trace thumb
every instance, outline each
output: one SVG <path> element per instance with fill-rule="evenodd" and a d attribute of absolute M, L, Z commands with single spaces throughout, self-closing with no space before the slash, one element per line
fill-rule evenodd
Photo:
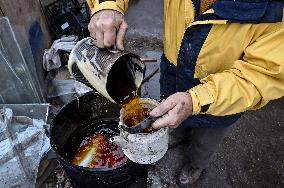
<path fill-rule="evenodd" d="M 125 35 L 127 31 L 128 27 L 127 23 L 123 21 L 119 28 L 118 32 L 117 33 L 116 41 L 116 45 L 119 50 L 124 50 L 124 45 L 123 43 Z"/>
<path fill-rule="evenodd" d="M 165 114 L 172 109 L 177 105 L 176 102 L 174 102 L 171 98 L 170 96 L 169 98 L 168 98 L 164 101 L 157 107 L 150 112 L 150 115 L 154 117 L 158 117 L 163 115 Z"/>

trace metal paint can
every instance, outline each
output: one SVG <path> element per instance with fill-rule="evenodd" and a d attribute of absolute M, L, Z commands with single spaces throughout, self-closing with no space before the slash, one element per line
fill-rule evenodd
<path fill-rule="evenodd" d="M 168 149 L 169 135 L 169 128 L 161 128 L 161 129 L 148 133 L 130 134 L 122 129 L 120 129 L 120 135 L 113 137 L 112 141 L 119 145 L 122 149 L 125 155 L 132 161 L 136 163 L 143 164 L 151 164 L 156 162 L 162 158 L 166 153 Z M 143 108 L 147 108 L 151 110 L 160 104 L 158 102 L 152 99 L 144 98 L 140 98 L 140 103 Z M 119 125 L 124 124 L 123 120 L 125 115 L 122 108 L 120 112 L 120 120 Z"/>
<path fill-rule="evenodd" d="M 140 57 L 132 53 L 126 51 L 122 51 L 106 49 L 97 48 L 95 44 L 95 40 L 89 37 L 83 39 L 77 43 L 71 52 L 68 64 L 68 68 L 71 74 L 79 81 L 84 83 L 92 88 L 96 89 L 100 93 L 111 101 L 117 103 L 121 102 L 123 96 L 125 97 L 135 90 L 139 88 L 142 82 L 145 66 L 141 60 Z"/>

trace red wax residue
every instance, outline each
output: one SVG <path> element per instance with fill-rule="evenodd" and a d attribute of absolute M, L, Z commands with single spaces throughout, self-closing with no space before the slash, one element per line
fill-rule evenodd
<path fill-rule="evenodd" d="M 88 136 L 81 142 L 80 147 L 78 151 L 72 161 L 73 166 L 74 165 L 92 168 L 110 168 L 118 166 L 126 162 L 127 158 L 124 154 L 122 150 L 119 146 L 115 144 L 110 142 L 107 137 L 107 136 L 102 133 L 96 133 L 98 134 Z"/>

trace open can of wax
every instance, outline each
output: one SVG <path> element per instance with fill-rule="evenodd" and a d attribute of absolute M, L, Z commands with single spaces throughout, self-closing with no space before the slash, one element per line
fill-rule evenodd
<path fill-rule="evenodd" d="M 158 130 L 153 129 L 149 128 L 137 134 L 132 134 L 120 128 L 120 136 L 115 136 L 112 140 L 122 148 L 124 154 L 132 161 L 136 163 L 143 164 L 149 164 L 154 163 L 161 159 L 165 154 L 168 148 L 169 132 L 169 128 L 162 128 Z M 140 98 L 139 101 L 145 111 L 149 113 L 154 108 L 160 104 L 152 99 L 144 98 Z M 123 108 L 120 112 L 120 118 L 119 125 L 125 124 L 129 124 L 127 125 L 130 126 L 132 120 L 129 120 L 128 115 Z"/>

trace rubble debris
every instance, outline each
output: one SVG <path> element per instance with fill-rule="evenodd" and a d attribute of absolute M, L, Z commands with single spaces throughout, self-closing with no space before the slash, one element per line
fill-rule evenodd
<path fill-rule="evenodd" d="M 44 126 L 46 121 L 47 111 L 48 105 L 44 104 L 30 105 L 21 105 L 0 105 L 0 144 L 1 149 L 0 154 L 0 187 L 24 187 L 30 188 L 34 187 L 36 180 L 38 166 L 43 153 L 46 152 L 42 150 L 46 140 L 48 144 L 50 142 L 45 139 L 44 131 L 45 132 Z M 38 109 L 37 113 L 32 111 Z M 21 113 L 20 111 L 24 109 Z M 50 147 L 45 147 L 45 149 Z"/>
<path fill-rule="evenodd" d="M 50 49 L 45 50 L 43 58 L 43 68 L 47 71 L 48 71 L 61 67 L 62 63 L 63 64 L 61 60 L 61 54 L 59 53 L 67 52 L 71 52 L 71 51 L 76 44 L 78 40 L 78 37 L 73 35 L 69 36 L 63 37 L 54 41 Z"/>

